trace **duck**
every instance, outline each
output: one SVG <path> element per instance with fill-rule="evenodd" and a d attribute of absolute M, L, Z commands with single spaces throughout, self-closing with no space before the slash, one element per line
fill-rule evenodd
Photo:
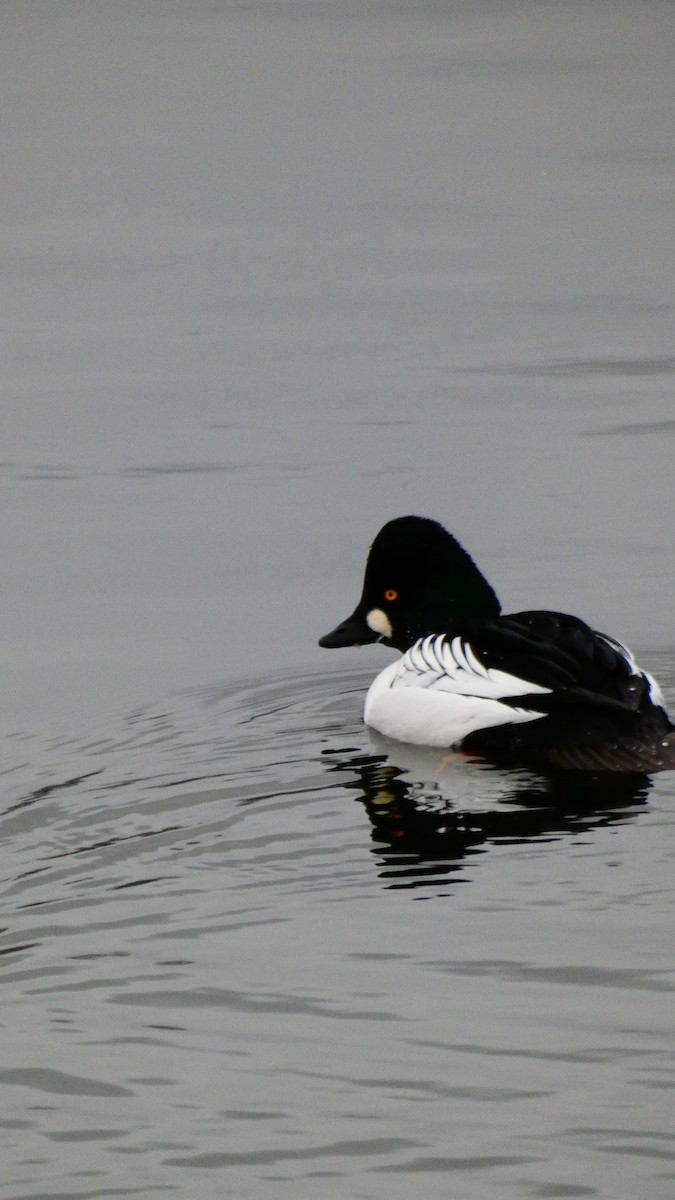
<path fill-rule="evenodd" d="M 321 647 L 331 649 L 379 642 L 400 652 L 400 656 L 378 674 L 368 689 L 364 709 L 365 725 L 394 741 L 458 751 L 496 762 L 567 769 L 648 773 L 675 767 L 675 727 L 668 716 L 661 688 L 651 674 L 638 666 L 631 651 L 615 638 L 593 629 L 581 619 L 562 612 L 539 610 L 503 614 L 495 591 L 458 540 L 436 520 L 412 515 L 391 519 L 377 534 L 368 553 L 362 594 L 354 612 L 318 641 Z"/>

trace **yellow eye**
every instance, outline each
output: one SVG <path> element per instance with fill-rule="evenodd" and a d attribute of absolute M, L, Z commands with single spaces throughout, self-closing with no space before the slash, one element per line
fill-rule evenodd
<path fill-rule="evenodd" d="M 398 594 L 395 589 L 390 588 L 385 591 L 384 596 L 387 601 L 393 601 L 397 599 Z"/>

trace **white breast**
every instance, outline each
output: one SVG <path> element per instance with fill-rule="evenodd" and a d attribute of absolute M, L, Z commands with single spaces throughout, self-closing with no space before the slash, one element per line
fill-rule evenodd
<path fill-rule="evenodd" d="M 437 747 L 449 747 L 459 743 L 472 732 L 501 725 L 540 719 L 544 714 L 502 703 L 500 698 L 539 693 L 549 693 L 551 689 L 539 686 L 494 668 L 487 668 L 479 662 L 468 644 L 455 637 L 450 643 L 443 635 L 423 639 L 377 676 L 367 694 L 364 712 L 365 723 L 394 740 Z"/>

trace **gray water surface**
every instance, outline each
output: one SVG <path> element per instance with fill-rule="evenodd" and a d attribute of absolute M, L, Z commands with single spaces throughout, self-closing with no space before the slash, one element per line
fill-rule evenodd
<path fill-rule="evenodd" d="M 315 642 L 357 602 L 367 547 L 383 521 L 411 510 L 443 520 L 469 548 L 509 609 L 567 609 L 630 643 L 675 699 L 673 460 L 675 176 L 675 13 L 664 3 L 444 3 L 163 0 L 34 0 L 0 6 L 2 444 L 0 451 L 2 950 L 0 1196 L 13 1200 L 131 1197 L 408 1200 L 412 1197 L 670 1199 L 674 1192 L 672 850 L 674 778 L 558 781 L 378 744 L 361 725 L 363 693 L 388 656 L 380 647 L 328 655 Z"/>
<path fill-rule="evenodd" d="M 17 741 L 5 780 L 6 928 L 2 938 L 5 1042 L 0 1080 L 4 1093 L 5 1194 L 19 1197 L 125 1195 L 390 1195 L 549 1196 L 669 1196 L 675 1175 L 668 1089 L 672 1086 L 672 778 L 586 780 L 574 773 L 557 787 L 525 771 L 499 772 L 459 759 L 439 770 L 440 754 L 404 750 L 389 757 L 372 744 L 360 721 L 362 673 L 288 676 L 188 694 L 172 707 L 145 708 L 80 738 L 43 745 Z"/>

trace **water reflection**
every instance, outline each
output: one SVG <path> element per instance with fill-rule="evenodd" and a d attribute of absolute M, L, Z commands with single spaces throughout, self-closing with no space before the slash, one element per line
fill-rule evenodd
<path fill-rule="evenodd" d="M 492 842 L 550 840 L 633 819 L 645 803 L 652 784 L 647 775 L 615 775 L 568 771 L 548 774 L 499 769 L 477 760 L 450 761 L 446 768 L 436 755 L 403 747 L 403 761 L 397 748 L 396 761 L 387 753 L 366 753 L 351 750 L 326 752 L 332 760 L 328 770 L 352 776 L 344 786 L 355 791 L 369 816 L 380 877 L 392 888 L 416 888 L 444 882 L 467 882 L 463 872 L 466 858 L 486 851 Z"/>

